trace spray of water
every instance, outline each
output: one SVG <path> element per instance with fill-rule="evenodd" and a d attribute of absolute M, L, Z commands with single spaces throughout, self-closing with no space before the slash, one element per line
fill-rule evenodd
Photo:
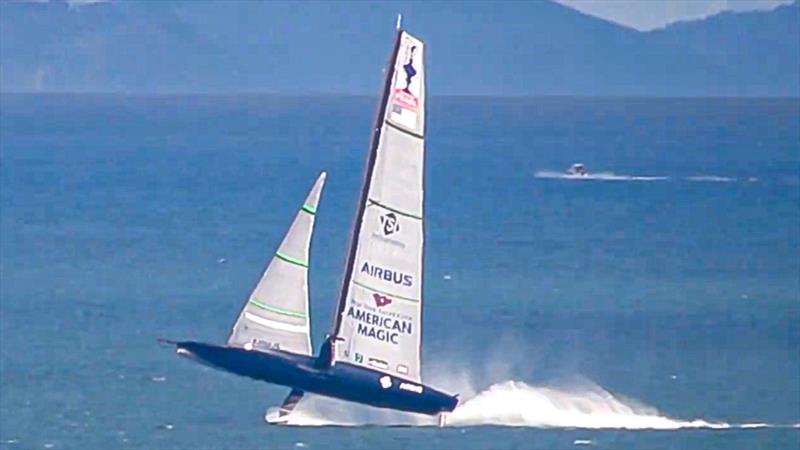
<path fill-rule="evenodd" d="M 494 385 L 463 403 L 451 414 L 449 422 L 454 426 L 496 425 L 509 426 L 602 429 L 671 429 L 704 427 L 709 428 L 728 428 L 729 424 L 702 420 L 681 420 L 668 417 L 654 408 L 634 400 L 615 395 L 597 385 L 589 384 L 568 389 L 531 385 L 516 381 L 506 381 Z"/>
<path fill-rule="evenodd" d="M 598 181 L 660 181 L 669 179 L 669 177 L 663 176 L 648 176 L 626 175 L 621 175 L 610 172 L 602 172 L 583 175 L 574 175 L 561 172 L 551 171 L 539 171 L 534 174 L 538 178 L 571 180 Z"/>
<path fill-rule="evenodd" d="M 452 427 L 495 426 L 553 428 L 655 430 L 671 430 L 689 428 L 719 429 L 736 428 L 774 427 L 778 425 L 756 423 L 748 424 L 733 424 L 705 419 L 683 419 L 670 416 L 642 402 L 611 392 L 588 379 L 574 377 L 545 385 L 531 384 L 513 379 L 534 379 L 533 367 L 537 364 L 538 354 L 535 348 L 525 348 L 524 357 L 515 358 L 506 351 L 486 352 L 481 355 L 485 364 L 479 365 L 444 361 L 440 359 L 432 364 L 426 374 L 426 382 L 447 392 L 459 393 L 461 400 L 458 407 L 448 416 L 447 425 Z M 357 426 L 370 425 L 393 426 L 437 426 L 437 418 L 370 407 L 308 394 L 289 417 L 288 425 L 303 426 Z M 495 348 L 520 348 L 522 341 L 512 334 L 497 337 L 499 343 Z M 492 380 L 507 380 L 493 383 Z"/>
<path fill-rule="evenodd" d="M 565 388 L 532 385 L 518 381 L 505 381 L 497 383 L 474 395 L 470 394 L 472 388 L 463 376 L 455 382 L 463 387 L 458 392 L 470 395 L 448 417 L 448 426 L 463 427 L 488 425 L 522 427 L 602 429 L 645 429 L 670 430 L 684 428 L 709 428 L 718 429 L 731 428 L 730 424 L 699 419 L 683 420 L 670 417 L 643 403 L 614 394 L 593 383 L 587 381 Z M 405 426 L 436 426 L 436 418 L 373 408 L 316 396 L 308 396 L 300 403 L 287 424 L 298 426 L 360 426 L 364 425 Z"/>
<path fill-rule="evenodd" d="M 610 172 L 600 172 L 583 175 L 569 174 L 563 172 L 544 170 L 535 173 L 535 178 L 584 181 L 660 181 L 673 179 L 672 177 L 663 176 L 627 175 Z M 679 179 L 694 182 L 713 182 L 718 183 L 747 182 L 751 183 L 759 181 L 757 177 L 739 178 L 717 175 L 699 175 L 695 176 L 682 177 Z"/>

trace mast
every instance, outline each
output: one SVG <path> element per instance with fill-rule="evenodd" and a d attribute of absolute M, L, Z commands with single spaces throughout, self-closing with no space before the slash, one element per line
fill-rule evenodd
<path fill-rule="evenodd" d="M 339 332 L 341 318 L 345 305 L 358 245 L 358 239 L 367 202 L 376 159 L 377 151 L 379 145 L 388 101 L 390 94 L 392 81 L 394 77 L 395 67 L 394 63 L 400 46 L 402 31 L 400 27 L 401 16 L 398 16 L 397 28 L 394 45 L 387 66 L 381 99 L 377 112 L 371 138 L 370 150 L 368 154 L 367 164 L 358 207 L 350 239 L 350 248 L 340 293 L 337 304 L 330 336 L 335 338 Z"/>

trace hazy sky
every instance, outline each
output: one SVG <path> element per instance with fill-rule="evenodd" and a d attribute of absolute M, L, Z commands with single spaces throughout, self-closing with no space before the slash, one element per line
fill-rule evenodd
<path fill-rule="evenodd" d="M 792 3 L 793 0 L 553 0 L 559 3 L 573 8 L 585 13 L 640 30 L 649 30 L 662 27 L 669 23 L 681 20 L 700 19 L 724 11 L 742 11 L 774 9 L 777 5 Z"/>

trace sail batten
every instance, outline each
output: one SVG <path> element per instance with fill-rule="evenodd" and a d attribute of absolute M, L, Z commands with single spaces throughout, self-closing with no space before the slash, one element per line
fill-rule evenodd
<path fill-rule="evenodd" d="M 407 134 L 411 136 L 419 139 L 424 140 L 424 136 L 422 134 L 418 133 L 415 132 L 404 127 L 396 124 L 389 120 L 386 120 L 385 123 L 396 130 Z"/>
<path fill-rule="evenodd" d="M 249 303 L 250 303 L 262 309 L 276 314 L 283 315 L 291 317 L 306 318 L 306 314 L 292 311 L 280 308 L 270 306 L 260 302 L 254 299 L 250 299 Z"/>
<path fill-rule="evenodd" d="M 286 262 L 300 266 L 306 268 L 308 268 L 308 263 L 298 258 L 292 257 L 288 255 L 286 255 L 280 252 L 276 252 L 275 256 Z"/>
<path fill-rule="evenodd" d="M 310 337 L 308 275 L 311 236 L 313 232 L 315 216 L 325 179 L 324 171 L 318 178 L 301 207 L 281 244 L 277 250 L 264 273 L 246 302 L 234 326 L 228 341 L 229 346 L 249 348 L 276 348 L 298 354 L 312 355 Z"/>
<path fill-rule="evenodd" d="M 370 205 L 374 205 L 387 210 L 404 216 L 410 218 L 420 220 L 424 217 L 410 213 L 406 212 L 400 210 L 384 204 L 369 197 L 368 201 Z"/>
<path fill-rule="evenodd" d="M 420 363 L 424 230 L 424 174 L 425 92 L 424 43 L 405 32 L 400 30 L 390 62 L 368 160 L 367 175 L 364 183 L 342 290 L 335 319 L 334 334 L 336 343 L 334 361 L 344 361 L 414 380 L 420 381 Z"/>

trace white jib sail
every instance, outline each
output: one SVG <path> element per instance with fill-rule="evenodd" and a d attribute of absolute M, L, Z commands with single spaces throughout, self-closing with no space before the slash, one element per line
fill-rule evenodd
<path fill-rule="evenodd" d="M 308 276 L 310 245 L 316 212 L 326 175 L 323 171 L 318 178 L 293 222 L 288 232 L 257 285 L 249 297 L 236 322 L 228 341 L 228 345 L 250 349 L 262 347 L 278 349 L 305 355 L 311 355 Z"/>
<path fill-rule="evenodd" d="M 335 360 L 348 362 L 420 382 L 420 361 L 424 234 L 423 219 L 425 95 L 424 44 L 404 31 L 400 30 L 389 68 L 367 169 L 367 177 L 356 223 L 348 266 L 335 320 L 334 331 L 336 339 Z"/>

